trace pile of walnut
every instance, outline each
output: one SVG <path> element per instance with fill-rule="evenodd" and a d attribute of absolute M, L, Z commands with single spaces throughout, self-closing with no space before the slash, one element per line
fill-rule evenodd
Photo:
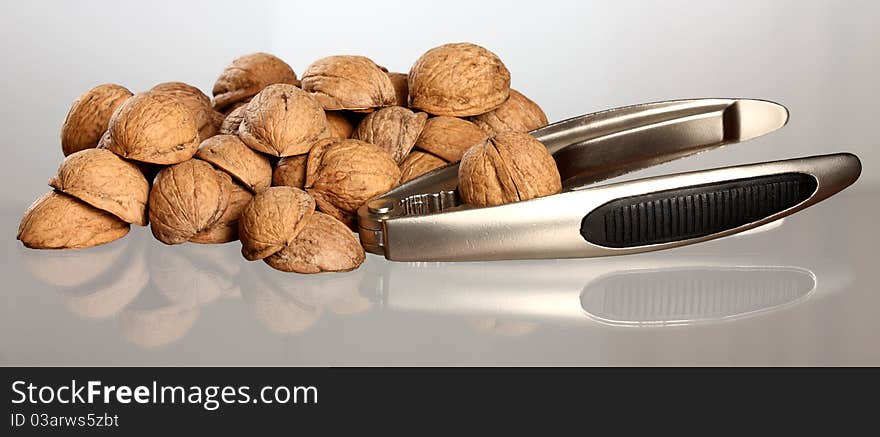
<path fill-rule="evenodd" d="M 163 83 L 136 95 L 120 85 L 101 85 L 86 92 L 75 101 L 62 125 L 61 144 L 65 158 L 49 185 L 54 189 L 32 204 L 21 221 L 17 236 L 27 247 L 44 249 L 83 248 L 110 242 L 127 234 L 130 224 L 150 225 L 153 235 L 164 244 L 241 242 L 244 258 L 263 261 L 279 270 L 307 273 L 356 269 L 366 257 L 354 232 L 356 210 L 368 200 L 433 169 L 460 161 L 460 191 L 463 202 L 487 207 L 557 193 L 562 189 L 555 163 L 543 145 L 525 132 L 548 124 L 541 107 L 510 87 L 510 74 L 497 55 L 475 44 L 459 43 L 432 48 L 417 60 L 408 74 L 389 72 L 364 56 L 331 56 L 311 63 L 300 80 L 288 64 L 270 54 L 256 53 L 237 58 L 223 71 L 213 87 L 213 101 L 196 88 L 179 82 Z"/>

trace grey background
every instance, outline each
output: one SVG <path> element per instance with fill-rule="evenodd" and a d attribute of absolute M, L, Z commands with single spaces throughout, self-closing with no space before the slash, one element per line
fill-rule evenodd
<path fill-rule="evenodd" d="M 4 280 L 0 312 L 0 364 L 128 363 L 235 364 L 879 364 L 880 349 L 872 334 L 878 332 L 874 216 L 878 213 L 876 121 L 880 3 L 872 1 L 663 1 L 540 1 L 525 5 L 468 1 L 429 2 L 284 2 L 280 1 L 4 2 L 0 7 L 3 151 L 0 218 L 6 237 L 0 262 Z M 209 93 L 215 77 L 237 55 L 264 50 L 285 59 L 300 74 L 312 60 L 334 53 L 365 54 L 391 70 L 406 72 L 422 51 L 450 41 L 473 41 L 498 53 L 512 72 L 513 86 L 541 104 L 552 121 L 633 103 L 688 97 L 756 97 L 781 102 L 792 111 L 789 126 L 769 136 L 649 170 L 642 175 L 840 151 L 856 152 L 865 166 L 861 180 L 848 191 L 766 232 L 662 253 L 614 259 L 455 264 L 398 264 L 370 256 L 362 269 L 345 275 L 289 276 L 239 258 L 237 243 L 215 247 L 158 245 L 142 227 L 123 240 L 102 248 L 68 255 L 24 250 L 12 237 L 22 210 L 47 189 L 46 182 L 60 162 L 59 127 L 73 99 L 98 83 L 116 82 L 138 92 L 170 79 L 188 82 Z M 616 309 L 617 321 L 598 321 L 583 308 L 608 290 L 610 274 L 658 307 Z M 629 280 L 627 274 L 646 270 L 657 275 Z M 611 311 L 612 299 L 596 311 Z"/>

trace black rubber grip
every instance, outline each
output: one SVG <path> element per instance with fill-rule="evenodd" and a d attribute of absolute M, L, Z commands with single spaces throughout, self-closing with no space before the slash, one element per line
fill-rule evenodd
<path fill-rule="evenodd" d="M 664 191 L 618 199 L 598 207 L 583 218 L 581 226 L 581 235 L 590 243 L 606 247 L 623 248 L 665 243 L 697 238 L 728 230 L 760 220 L 794 206 L 809 198 L 816 191 L 817 183 L 815 177 L 800 173 L 785 173 L 776 175 L 747 178 Z"/>

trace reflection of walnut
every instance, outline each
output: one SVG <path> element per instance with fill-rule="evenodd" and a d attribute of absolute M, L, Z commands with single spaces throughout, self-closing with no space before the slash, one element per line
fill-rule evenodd
<path fill-rule="evenodd" d="M 484 48 L 470 43 L 454 43 L 433 48 L 421 56 L 412 67 L 409 74 L 409 106 L 436 115 L 461 116 L 472 116 L 487 112 L 502 104 L 509 97 L 510 73 L 502 62 L 495 54 Z"/>
<path fill-rule="evenodd" d="M 458 162 L 466 150 L 475 145 L 482 143 L 487 139 L 488 135 L 475 124 L 460 118 L 445 116 L 439 116 L 428 119 L 416 143 L 415 147 L 437 156 L 449 162 Z"/>
<path fill-rule="evenodd" d="M 315 199 L 319 209 L 350 226 L 354 225 L 354 212 L 368 200 L 389 190 L 396 185 L 400 177 L 400 170 L 390 154 L 378 146 L 354 139 L 327 141 L 316 143 L 310 151 L 307 162 L 305 187 Z"/>
<path fill-rule="evenodd" d="M 196 157 L 212 164 L 216 167 L 228 173 L 235 179 L 243 184 L 253 192 L 258 192 L 270 186 L 272 175 L 272 168 L 268 158 L 248 147 L 236 136 L 230 135 L 217 135 L 202 142 L 197 153 Z"/>
<path fill-rule="evenodd" d="M 189 108 L 172 95 L 148 92 L 136 95 L 130 98 L 118 108 L 110 120 L 109 127 L 110 135 L 108 149 L 125 158 L 139 161 L 165 165 L 182 162 L 192 157 L 198 148 L 199 140 L 198 126 Z"/>
<path fill-rule="evenodd" d="M 99 139 L 106 130 L 113 112 L 126 100 L 133 95 L 129 90 L 119 85 L 106 84 L 95 87 L 81 95 L 74 102 L 65 119 L 61 129 L 61 138 L 62 150 L 65 156 L 84 149 L 96 147 Z"/>
<path fill-rule="evenodd" d="M 65 194 L 53 191 L 48 193 L 33 203 L 24 214 L 18 229 L 17 238 L 27 247 L 40 249 L 85 248 L 107 243 L 125 236 L 129 231 L 129 224 L 109 213 L 98 209 Z"/>
<path fill-rule="evenodd" d="M 147 225 L 146 206 L 150 187 L 144 176 L 135 164 L 126 161 L 108 150 L 96 149 L 86 149 L 68 156 L 61 164 L 56 175 L 49 180 L 49 185 L 61 192 L 75 197 L 97 208 L 110 212 L 126 222 L 141 225 Z"/>
<path fill-rule="evenodd" d="M 395 162 L 400 163 L 409 154 L 424 126 L 427 119 L 427 114 L 420 112 L 416 113 L 406 108 L 398 106 L 384 108 L 369 114 L 360 122 L 352 137 L 378 146 L 390 153 Z"/>
<path fill-rule="evenodd" d="M 400 165 L 401 171 L 401 175 L 400 184 L 404 183 L 432 170 L 445 166 L 447 162 L 435 156 L 428 153 L 417 151 L 412 151 L 404 160 Z"/>
<path fill-rule="evenodd" d="M 561 192 L 561 179 L 554 160 L 543 144 L 526 133 L 509 133 L 499 134 L 487 141 L 468 150 L 462 158 L 459 170 L 459 187 L 462 200 L 466 203 L 481 206 L 497 205 L 531 199 Z"/>
<path fill-rule="evenodd" d="M 217 111 L 228 112 L 237 103 L 247 100 L 260 92 L 266 87 L 273 84 L 286 84 L 299 85 L 296 75 L 289 65 L 280 59 L 272 55 L 264 53 L 253 53 L 236 58 L 220 75 L 213 87 L 214 107 Z"/>
<path fill-rule="evenodd" d="M 395 89 L 388 75 L 370 59 L 362 56 L 330 56 L 316 61 L 307 68 L 302 77 L 302 88 L 311 93 L 326 110 L 366 110 L 393 105 L 396 101 Z"/>
<path fill-rule="evenodd" d="M 239 127 L 239 135 L 244 143 L 256 151 L 276 156 L 289 156 L 307 153 L 312 143 L 319 139 L 329 137 L 329 128 L 324 111 L 308 94 L 293 85 L 279 84 L 268 86 L 251 100 L 245 108 L 243 118 Z"/>
<path fill-rule="evenodd" d="M 528 132 L 547 125 L 548 121 L 546 116 L 542 109 L 534 102 L 515 90 L 510 90 L 510 96 L 502 105 L 489 112 L 472 117 L 470 119 L 488 133 L 492 135 L 503 132 Z"/>

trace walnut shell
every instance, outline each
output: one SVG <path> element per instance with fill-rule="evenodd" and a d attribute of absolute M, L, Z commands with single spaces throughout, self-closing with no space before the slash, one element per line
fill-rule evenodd
<path fill-rule="evenodd" d="M 234 178 L 243 184 L 253 192 L 259 192 L 271 185 L 272 175 L 272 168 L 268 158 L 256 152 L 243 143 L 236 135 L 217 135 L 202 142 L 197 153 L 196 157 L 212 164 L 216 167 L 228 173 Z"/>
<path fill-rule="evenodd" d="M 247 105 L 241 105 L 232 110 L 226 115 L 219 128 L 218 134 L 222 134 L 237 135 L 238 133 L 239 127 L 244 116 L 244 110 Z"/>
<path fill-rule="evenodd" d="M 312 148 L 307 159 L 305 188 L 314 197 L 319 209 L 349 225 L 353 224 L 353 213 L 368 200 L 393 188 L 400 178 L 400 170 L 388 152 L 378 146 L 355 139 L 327 141 L 316 143 Z"/>
<path fill-rule="evenodd" d="M 136 165 L 126 161 L 110 151 L 101 149 L 86 149 L 67 156 L 59 167 L 56 175 L 50 179 L 49 185 L 59 191 L 77 198 L 97 208 L 111 213 L 127 222 L 143 226 L 147 224 L 147 216 L 146 207 L 150 188 L 147 180 Z"/>
<path fill-rule="evenodd" d="M 111 116 L 120 105 L 132 95 L 130 91 L 122 86 L 111 84 L 104 84 L 93 88 L 79 96 L 72 105 L 65 119 L 61 129 L 61 142 L 63 154 L 67 156 L 80 150 L 96 147 L 101 136 L 107 129 Z"/>
<path fill-rule="evenodd" d="M 406 157 L 400 165 L 401 173 L 400 184 L 405 183 L 432 170 L 445 166 L 447 162 L 431 154 L 418 151 L 413 151 Z"/>
<path fill-rule="evenodd" d="M 182 82 L 166 82 L 155 86 L 149 91 L 155 93 L 162 93 L 170 95 L 176 98 L 190 110 L 196 122 L 199 132 L 199 137 L 201 141 L 216 135 L 225 117 L 211 107 L 211 103 L 209 98 L 197 88 Z"/>
<path fill-rule="evenodd" d="M 471 116 L 488 112 L 503 103 L 508 98 L 510 85 L 510 73 L 500 59 L 495 54 L 484 48 L 470 43 L 454 43 L 440 46 L 429 50 L 418 59 L 412 67 L 409 74 L 409 106 L 436 115 L 459 116 Z"/>
<path fill-rule="evenodd" d="M 345 225 L 328 215 L 316 211 L 307 220 L 306 224 L 293 241 L 286 247 L 264 259 L 267 264 L 278 270 L 301 273 L 337 272 L 353 270 L 362 264 L 365 258 L 364 250 L 355 236 Z"/>
<path fill-rule="evenodd" d="M 354 125 L 345 114 L 338 111 L 325 111 L 330 131 L 330 138 L 347 139 L 351 137 L 355 127 Z"/>
<path fill-rule="evenodd" d="M 302 88 L 311 93 L 326 110 L 366 110 L 393 105 L 396 100 L 395 90 L 389 77 L 371 59 L 361 56 L 352 56 L 344 55 L 326 57 L 316 61 L 307 68 L 302 77 Z"/>
<path fill-rule="evenodd" d="M 459 170 L 459 189 L 462 200 L 466 203 L 481 206 L 497 205 L 531 199 L 561 192 L 561 179 L 554 160 L 543 144 L 527 133 L 508 132 L 499 134 L 487 141 L 468 150 L 462 158 Z"/>
<path fill-rule="evenodd" d="M 352 137 L 379 146 L 387 151 L 398 164 L 409 154 L 424 126 L 427 119 L 427 114 L 420 112 L 416 113 L 406 108 L 398 106 L 384 108 L 369 114 L 360 122 Z"/>
<path fill-rule="evenodd" d="M 276 156 L 289 156 L 307 153 L 311 145 L 318 139 L 329 137 L 330 131 L 324 111 L 307 93 L 292 85 L 278 84 L 268 86 L 262 91 L 246 106 L 243 119 L 239 127 L 239 135 L 245 144 L 257 151 Z"/>
<path fill-rule="evenodd" d="M 388 72 L 387 74 L 389 77 L 395 90 L 396 100 L 396 105 L 398 106 L 409 107 L 408 98 L 409 94 L 408 89 L 408 73 Z"/>
<path fill-rule="evenodd" d="M 445 116 L 439 116 L 428 119 L 423 130 L 415 144 L 415 148 L 420 149 L 435 155 L 449 162 L 458 162 L 466 150 L 475 145 L 485 142 L 489 136 L 475 124 L 460 118 Z"/>
<path fill-rule="evenodd" d="M 108 146 L 111 151 L 127 159 L 166 165 L 182 162 L 192 157 L 198 148 L 199 136 L 197 124 L 190 110 L 176 98 L 168 94 L 147 92 L 135 95 L 122 104 L 113 115 L 109 124 L 110 137 Z"/>
<path fill-rule="evenodd" d="M 230 242 L 238 239 L 238 223 L 240 215 L 245 207 L 253 199 L 253 194 L 238 183 L 231 182 L 229 200 L 227 207 L 223 214 L 214 225 L 199 232 L 189 239 L 190 242 L 205 244 L 217 244 Z"/>
<path fill-rule="evenodd" d="M 243 210 L 239 219 L 239 235 L 242 245 L 242 253 L 245 258 L 252 261 L 265 258 L 277 252 L 290 244 L 304 227 L 315 209 L 315 202 L 305 191 L 291 187 L 271 187 L 253 196 L 252 200 Z"/>
<path fill-rule="evenodd" d="M 528 132 L 547 125 L 548 120 L 542 109 L 534 102 L 515 90 L 511 89 L 508 100 L 493 110 L 470 118 L 475 123 L 491 135 L 503 132 Z"/>
<path fill-rule="evenodd" d="M 29 248 L 44 249 L 85 248 L 104 244 L 119 239 L 129 232 L 129 224 L 107 212 L 100 210 L 63 193 L 52 191 L 35 201 L 25 212 L 19 226 L 16 238 Z"/>
<path fill-rule="evenodd" d="M 295 156 L 281 158 L 273 170 L 272 181 L 272 186 L 289 186 L 302 189 L 304 187 L 306 170 L 306 162 L 309 155 L 297 155 Z"/>
<path fill-rule="evenodd" d="M 152 233 L 159 240 L 166 244 L 177 244 L 185 242 L 197 234 L 215 225 L 224 214 L 228 206 L 232 184 L 231 179 L 226 173 L 216 170 L 207 162 L 195 158 L 163 169 L 155 177 L 149 196 L 149 216 Z"/>
<path fill-rule="evenodd" d="M 213 86 L 214 105 L 215 109 L 222 112 L 226 111 L 230 106 L 253 97 L 266 87 L 273 84 L 284 84 L 299 85 L 296 74 L 290 66 L 280 59 L 267 53 L 252 53 L 238 58 L 225 68 Z"/>

